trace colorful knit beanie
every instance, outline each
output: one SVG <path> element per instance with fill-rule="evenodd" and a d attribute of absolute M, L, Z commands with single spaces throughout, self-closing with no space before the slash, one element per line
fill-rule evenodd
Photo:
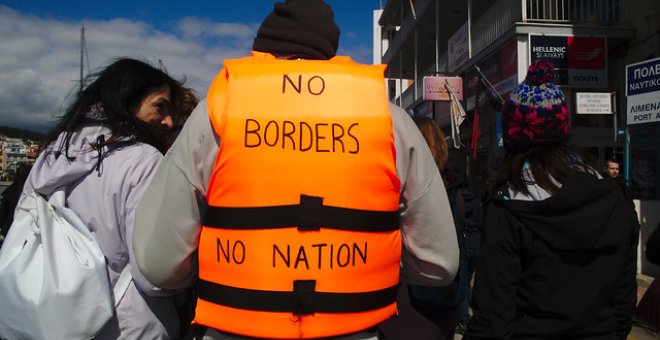
<path fill-rule="evenodd" d="M 570 128 L 568 118 L 568 111 L 564 95 L 560 89 L 552 83 L 554 71 L 554 65 L 548 61 L 537 60 L 530 66 L 525 80 L 512 92 L 504 105 L 502 114 L 503 134 L 503 141 L 505 149 L 511 153 L 519 153 L 537 144 L 559 142 L 567 140 L 570 133 Z"/>
<path fill-rule="evenodd" d="M 252 50 L 278 54 L 299 54 L 315 59 L 329 59 L 335 56 L 337 50 L 340 31 L 334 21 L 334 15 L 331 7 L 321 0 L 286 0 L 286 3 L 276 3 L 273 10 L 263 21 L 257 33 Z"/>

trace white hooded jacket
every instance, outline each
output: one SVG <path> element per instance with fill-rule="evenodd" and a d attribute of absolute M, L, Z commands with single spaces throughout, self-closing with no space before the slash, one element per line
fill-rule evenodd
<path fill-rule="evenodd" d="M 135 211 L 144 191 L 163 155 L 157 149 L 147 144 L 127 140 L 114 146 L 103 147 L 99 163 L 99 151 L 93 147 L 100 135 L 104 134 L 107 141 L 111 136 L 110 128 L 100 125 L 86 125 L 77 130 L 71 137 L 68 156 L 63 153 L 56 158 L 56 151 L 63 141 L 63 133 L 38 157 L 25 184 L 21 198 L 33 191 L 48 195 L 61 186 L 67 186 L 67 205 L 79 215 L 93 233 L 106 258 L 108 275 L 113 286 L 126 265 L 130 264 L 133 280 L 116 310 L 116 317 L 107 324 L 96 339 L 172 339 L 178 336 L 179 323 L 174 303 L 171 298 L 165 297 L 171 293 L 153 287 L 139 272 L 135 263 L 132 248 L 132 239 Z"/>

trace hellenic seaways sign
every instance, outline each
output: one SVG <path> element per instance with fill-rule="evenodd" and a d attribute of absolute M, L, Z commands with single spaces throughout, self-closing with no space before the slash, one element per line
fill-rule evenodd
<path fill-rule="evenodd" d="M 554 64 L 555 69 L 553 82 L 558 85 L 585 88 L 604 88 L 608 87 L 607 76 L 607 39 L 603 37 L 535 35 L 530 35 L 529 40 L 530 63 L 539 60 L 545 60 Z"/>
<path fill-rule="evenodd" d="M 660 58 L 648 60 L 626 66 L 626 86 L 627 108 L 627 124 L 633 124 L 646 123 L 660 121 Z"/>

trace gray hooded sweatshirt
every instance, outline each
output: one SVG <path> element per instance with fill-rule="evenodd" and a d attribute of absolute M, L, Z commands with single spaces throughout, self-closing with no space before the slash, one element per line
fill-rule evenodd
<path fill-rule="evenodd" d="M 111 135 L 109 128 L 99 125 L 86 125 L 73 133 L 67 159 L 63 153 L 57 159 L 54 152 L 63 140 L 63 134 L 38 157 L 25 184 L 21 199 L 34 190 L 47 196 L 61 186 L 67 186 L 67 205 L 79 215 L 93 233 L 106 258 L 108 275 L 113 286 L 125 266 L 129 265 L 133 280 L 116 310 L 116 317 L 106 325 L 95 339 L 173 339 L 178 335 L 178 321 L 175 306 L 171 298 L 165 297 L 171 293 L 154 287 L 140 274 L 135 263 L 132 248 L 132 237 L 136 207 L 162 156 L 158 150 L 148 144 L 125 142 L 102 150 L 102 162 L 99 164 L 99 151 L 93 147 L 102 133 L 107 141 Z"/>

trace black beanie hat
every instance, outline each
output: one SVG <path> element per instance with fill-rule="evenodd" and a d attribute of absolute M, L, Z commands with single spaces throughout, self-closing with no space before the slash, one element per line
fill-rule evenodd
<path fill-rule="evenodd" d="M 301 54 L 317 59 L 329 59 L 335 56 L 338 46 L 339 30 L 334 21 L 334 16 L 331 7 L 321 0 L 286 0 L 285 3 L 276 3 L 273 10 L 263 21 L 257 33 L 252 49 L 256 51 L 278 54 Z"/>

